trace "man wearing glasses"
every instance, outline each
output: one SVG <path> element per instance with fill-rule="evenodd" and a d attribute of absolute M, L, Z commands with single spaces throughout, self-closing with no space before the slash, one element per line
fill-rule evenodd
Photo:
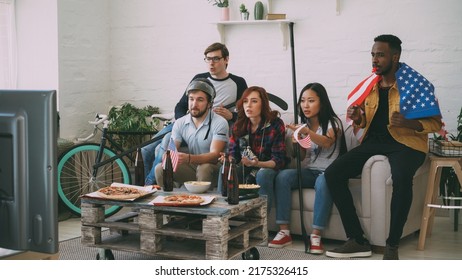
<path fill-rule="evenodd" d="M 212 83 L 216 91 L 216 96 L 213 103 L 213 112 L 223 117 L 227 120 L 230 128 L 238 116 L 234 109 L 236 101 L 240 99 L 244 91 L 248 87 L 244 78 L 235 75 L 227 72 L 227 68 L 229 60 L 229 52 L 226 46 L 220 43 L 213 43 L 204 50 L 204 61 L 208 68 L 208 72 L 200 73 L 194 76 L 190 81 L 200 78 L 206 78 Z M 153 166 L 162 161 L 162 156 L 167 146 L 170 135 L 168 133 L 160 146 L 159 141 L 142 148 L 146 178 L 145 185 L 156 184 L 155 176 Z M 180 101 L 175 105 L 175 119 L 179 119 L 188 113 L 188 99 L 186 94 L 182 94 Z M 160 133 L 170 132 L 172 128 L 173 123 L 163 129 Z M 157 145 L 160 148 L 155 152 Z"/>
<path fill-rule="evenodd" d="M 236 113 L 232 111 L 237 100 L 239 100 L 247 86 L 245 79 L 227 72 L 227 68 L 229 60 L 229 52 L 226 46 L 220 43 L 214 43 L 204 50 L 204 60 L 208 68 L 208 72 L 197 74 L 192 80 L 199 78 L 206 78 L 211 81 L 215 88 L 217 94 L 213 105 L 214 109 L 214 112 L 225 118 L 230 123 L 237 117 Z M 184 93 L 175 108 L 175 120 L 185 115 L 188 109 L 188 99 Z"/>

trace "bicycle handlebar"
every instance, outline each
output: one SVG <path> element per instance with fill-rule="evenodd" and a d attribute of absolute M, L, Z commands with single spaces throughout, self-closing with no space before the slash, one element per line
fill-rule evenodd
<path fill-rule="evenodd" d="M 172 121 L 174 118 L 174 114 L 172 111 L 171 113 L 157 114 L 155 114 L 151 115 L 151 118 L 154 119 L 158 119 L 162 121 Z"/>
<path fill-rule="evenodd" d="M 96 114 L 95 121 L 89 121 L 89 123 L 96 126 L 108 120 L 109 119 L 108 115 L 102 114 Z"/>
<path fill-rule="evenodd" d="M 94 125 L 94 129 L 92 133 L 88 136 L 84 138 L 77 138 L 76 140 L 79 142 L 85 142 L 94 137 L 95 136 L 98 129 L 98 125 L 103 124 L 104 128 L 105 126 L 106 128 L 109 123 L 109 119 L 108 115 L 104 114 L 99 114 L 97 113 L 94 121 L 88 121 L 89 124 Z"/>

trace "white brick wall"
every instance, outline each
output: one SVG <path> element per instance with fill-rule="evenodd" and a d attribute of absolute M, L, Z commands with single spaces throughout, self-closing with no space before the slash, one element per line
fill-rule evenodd
<path fill-rule="evenodd" d="M 59 0 L 58 5 L 60 106 L 61 116 L 61 137 L 74 138 L 90 131 L 87 122 L 97 112 L 106 112 L 110 106 L 128 102 L 141 106 L 148 104 L 160 107 L 164 113 L 171 111 L 193 75 L 206 70 L 203 60 L 203 51 L 210 43 L 221 40 L 214 22 L 219 19 L 219 8 L 212 6 L 205 0 L 141 0 L 135 1 L 113 0 Z M 403 40 L 402 60 L 418 70 L 434 83 L 447 127 L 455 131 L 455 120 L 461 107 L 460 96 L 462 66 L 462 2 L 458 0 L 390 0 L 386 1 L 370 0 L 340 0 L 340 15 L 336 13 L 336 0 L 272 0 L 274 13 L 286 13 L 287 17 L 294 20 L 297 93 L 307 83 L 315 81 L 320 82 L 326 86 L 334 107 L 340 113 L 344 113 L 347 93 L 371 70 L 370 51 L 374 37 L 383 33 L 393 33 Z M 282 46 L 282 32 L 277 25 L 243 25 L 226 27 L 226 43 L 230 51 L 229 72 L 245 77 L 249 85 L 259 85 L 287 100 L 292 111 L 292 85 L 290 48 L 284 50 Z M 253 0 L 231 0 L 231 20 L 238 20 L 238 8 L 241 3 L 246 3 L 253 19 Z"/>

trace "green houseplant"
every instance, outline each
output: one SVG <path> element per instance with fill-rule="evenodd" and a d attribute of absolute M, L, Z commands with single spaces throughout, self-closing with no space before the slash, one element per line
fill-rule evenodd
<path fill-rule="evenodd" d="M 239 8 L 240 9 L 241 19 L 242 20 L 248 20 L 249 18 L 249 13 L 245 5 L 245 4 L 242 3 Z"/>
<path fill-rule="evenodd" d="M 225 8 L 229 7 L 229 0 L 208 0 L 209 3 L 211 3 L 216 6 L 220 8 Z"/>
<path fill-rule="evenodd" d="M 227 0 L 208 0 L 208 2 L 213 4 L 215 6 L 219 7 L 221 11 L 220 12 L 220 20 L 223 21 L 228 21 L 230 17 L 229 6 L 229 1 Z"/>
<path fill-rule="evenodd" d="M 151 119 L 151 115 L 154 114 L 160 113 L 159 108 L 148 105 L 143 108 L 139 108 L 129 103 L 125 103 L 119 106 L 113 106 L 110 110 L 108 116 L 110 121 L 109 130 L 113 132 L 118 132 L 118 138 L 122 146 L 126 149 L 139 144 L 146 140 L 149 136 L 149 134 L 154 134 L 157 130 L 156 128 L 159 121 Z"/>

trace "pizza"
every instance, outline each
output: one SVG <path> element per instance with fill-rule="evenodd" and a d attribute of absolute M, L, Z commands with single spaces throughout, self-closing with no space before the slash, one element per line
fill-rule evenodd
<path fill-rule="evenodd" d="M 185 204 L 200 204 L 204 202 L 205 201 L 201 196 L 185 194 L 180 194 L 178 195 L 172 195 L 164 197 L 164 202 L 168 203 Z"/>
<path fill-rule="evenodd" d="M 124 187 L 108 186 L 98 190 L 98 194 L 102 197 L 109 199 L 121 200 L 126 199 L 134 199 L 142 196 L 146 194 L 148 194 L 147 193 L 141 190 L 134 188 L 128 187 Z"/>

